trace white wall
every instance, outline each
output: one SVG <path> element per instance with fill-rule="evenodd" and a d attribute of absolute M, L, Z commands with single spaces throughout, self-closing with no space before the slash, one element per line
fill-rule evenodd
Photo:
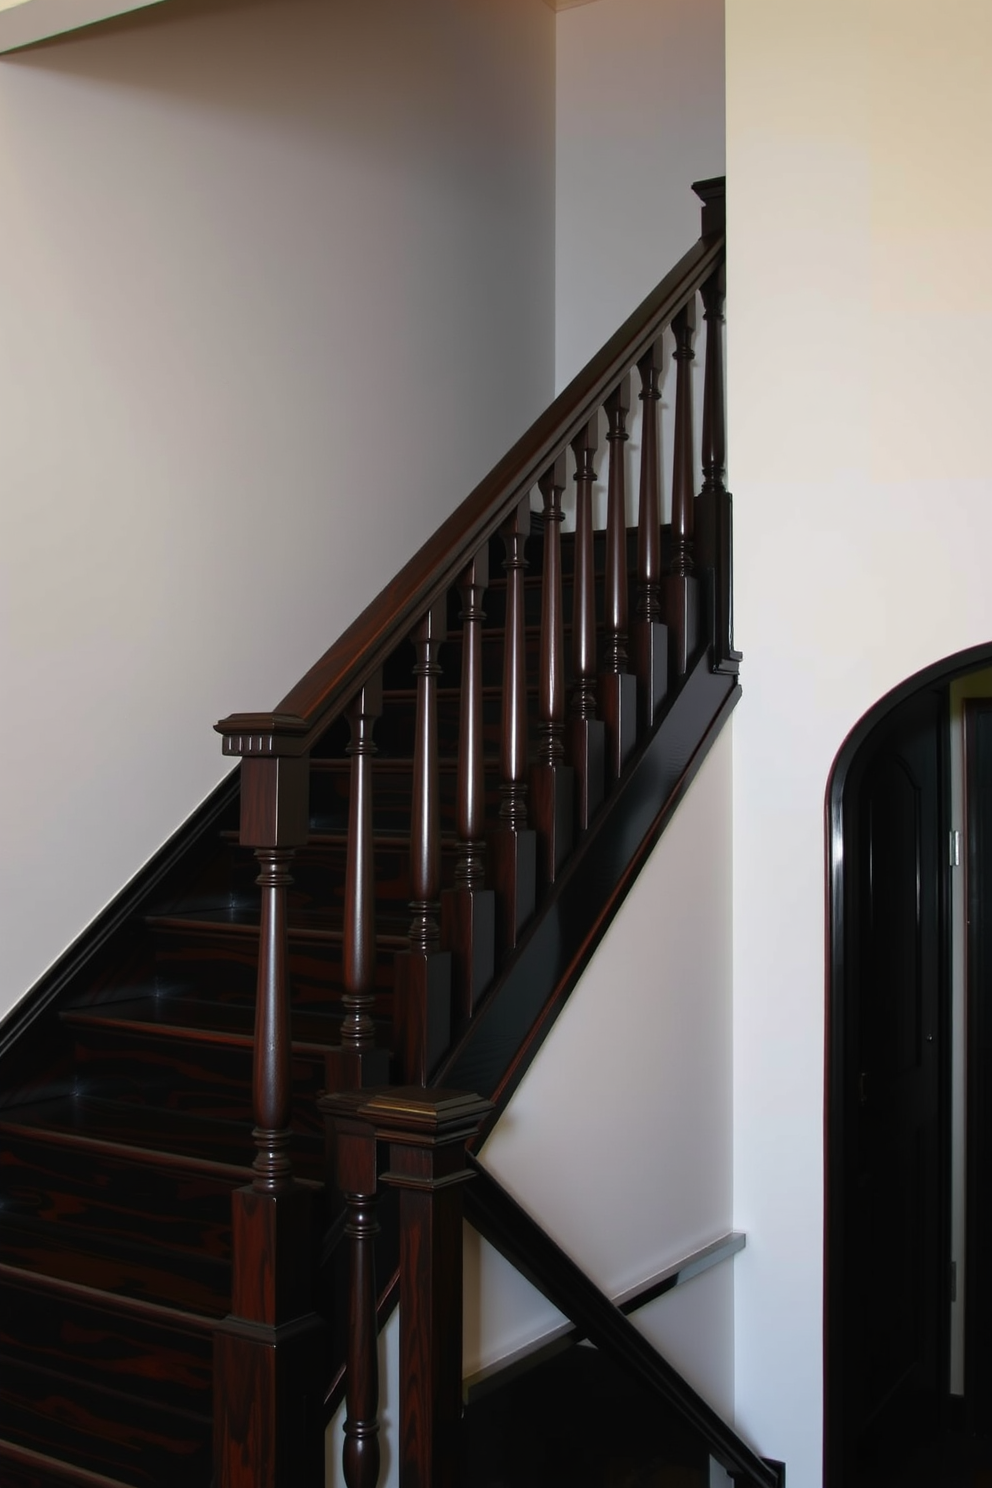
<path fill-rule="evenodd" d="M 720 736 L 481 1154 L 482 1162 L 603 1290 L 614 1296 L 732 1229 L 731 840 L 731 730 Z M 730 1264 L 706 1273 L 634 1317 L 638 1324 L 717 1408 L 732 1413 L 733 1295 Z"/>
<path fill-rule="evenodd" d="M 3 436 L 0 515 L 0 661 L 6 721 L 0 745 L 0 832 L 5 846 L 0 935 L 0 1012 L 9 1007 L 205 796 L 225 768 L 211 723 L 230 709 L 271 708 L 549 400 L 553 382 L 554 14 L 537 0 L 177 0 L 0 61 L 0 426 Z"/>
<path fill-rule="evenodd" d="M 824 980 L 824 792 L 832 761 L 849 728 L 888 688 L 938 658 L 989 638 L 992 625 L 987 557 L 992 541 L 992 495 L 982 431 L 992 402 L 992 295 L 987 268 L 992 247 L 992 202 L 982 189 L 992 148 L 989 100 L 992 10 L 983 0 L 804 0 L 727 0 L 727 56 L 730 409 L 736 525 L 736 625 L 745 656 L 745 696 L 735 724 L 735 1221 L 750 1237 L 735 1274 L 738 1419 L 766 1453 L 787 1459 L 790 1488 L 815 1488 L 821 1479 L 822 1139 Z"/>
<path fill-rule="evenodd" d="M 558 14 L 556 69 L 557 160 L 556 283 L 556 384 L 561 389 L 699 236 L 699 203 L 691 190 L 691 181 L 724 173 L 723 0 L 600 0 Z"/>

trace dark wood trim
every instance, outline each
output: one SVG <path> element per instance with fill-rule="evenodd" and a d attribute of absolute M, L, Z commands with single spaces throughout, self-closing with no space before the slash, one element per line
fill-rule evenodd
<path fill-rule="evenodd" d="M 596 1286 L 475 1159 L 470 1159 L 477 1178 L 464 1192 L 465 1217 L 517 1270 L 582 1331 L 583 1335 L 679 1414 L 682 1421 L 702 1438 L 709 1452 L 737 1482 L 761 1488 L 781 1488 L 785 1470 L 760 1458 L 653 1347 L 621 1311 Z"/>
<path fill-rule="evenodd" d="M 598 409 L 622 377 L 664 331 L 680 308 L 691 299 L 722 261 L 725 240 L 721 233 L 711 233 L 693 246 L 598 353 L 403 568 L 271 713 L 234 713 L 216 724 L 227 753 L 304 753 L 357 690 L 432 605 L 454 586 L 466 565 Z"/>
<path fill-rule="evenodd" d="M 834 759 L 825 794 L 825 1016 L 824 1281 L 824 1393 L 823 1476 L 825 1488 L 844 1488 L 843 1376 L 844 1340 L 842 1254 L 845 1216 L 843 1211 L 845 1132 L 844 990 L 847 973 L 845 953 L 845 890 L 843 840 L 843 800 L 849 772 L 860 747 L 892 711 L 918 691 L 948 684 L 957 678 L 992 665 L 992 643 L 986 642 L 937 661 L 906 679 L 877 701 L 852 728 Z"/>
<path fill-rule="evenodd" d="M 517 951 L 481 1003 L 474 1020 L 439 1067 L 435 1083 L 477 1091 L 496 1105 L 494 1114 L 483 1130 L 483 1138 L 506 1105 L 627 894 L 642 865 L 667 824 L 742 692 L 732 678 L 713 671 L 709 651 L 698 658 L 681 689 L 633 757 L 612 798 L 612 810 L 600 812 L 546 897 L 542 913 L 524 934 Z"/>

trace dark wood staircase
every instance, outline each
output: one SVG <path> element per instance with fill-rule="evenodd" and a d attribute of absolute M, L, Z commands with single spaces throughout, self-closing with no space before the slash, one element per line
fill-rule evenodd
<path fill-rule="evenodd" d="M 347 1149 L 370 1161 L 373 1190 L 381 1132 L 364 1144 L 357 1116 L 350 1150 L 340 1120 L 389 1079 L 424 1087 L 437 1076 L 488 1101 L 465 1140 L 498 1115 L 739 693 L 731 634 L 729 504 L 722 477 L 722 356 L 718 335 L 708 338 L 703 492 L 694 498 L 688 371 L 697 291 L 717 332 L 722 312 L 722 227 L 716 183 L 703 183 L 704 237 L 593 364 L 275 713 L 224 720 L 225 748 L 245 761 L 0 1028 L 0 1486 L 292 1488 L 320 1482 L 324 1425 L 347 1380 L 352 1417 L 372 1399 L 358 1363 L 400 1283 L 347 1304 L 347 1256 L 371 1256 L 363 1197 L 328 1166 Z M 674 326 L 679 395 L 673 523 L 660 525 L 654 421 L 662 331 Z M 638 364 L 645 410 L 639 529 L 624 532 L 623 449 L 627 369 Z M 607 407 L 611 530 L 593 538 L 588 518 L 596 410 Z M 577 536 L 559 535 L 567 446 L 574 450 L 580 505 Z M 393 1207 L 385 1206 L 378 1265 L 386 1281 L 401 1250 Z M 670 1431 L 704 1460 L 706 1419 Z M 372 1458 L 357 1449 L 349 1484 L 374 1485 Z M 595 591 L 602 592 L 599 663 L 593 656 Z M 340 1095 L 335 1120 L 317 1102 L 325 1089 Z M 626 584 L 637 594 L 641 620 L 627 619 Z M 669 1418 L 683 1420 L 685 1401 L 667 1402 Z M 440 1468 L 421 1478 L 406 1481 L 453 1482 Z M 541 948 L 546 926 L 554 929 L 555 954 Z M 544 510 L 528 516 L 534 486 Z"/>

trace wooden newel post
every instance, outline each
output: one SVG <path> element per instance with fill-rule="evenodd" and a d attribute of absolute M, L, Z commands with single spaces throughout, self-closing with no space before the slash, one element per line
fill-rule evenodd
<path fill-rule="evenodd" d="M 573 843 L 574 783 L 572 768 L 565 764 L 564 730 L 565 718 L 564 639 L 561 549 L 562 496 L 566 483 L 566 459 L 564 451 L 539 481 L 544 504 L 544 545 L 539 677 L 539 755 L 529 774 L 532 813 L 538 840 L 541 878 L 546 883 L 553 882 Z"/>
<path fill-rule="evenodd" d="M 309 1190 L 294 1181 L 289 1153 L 292 1091 L 289 966 L 286 901 L 293 850 L 308 840 L 308 755 L 270 756 L 242 760 L 240 842 L 255 849 L 262 892 L 255 1029 L 253 1090 L 256 1152 L 252 1185 L 232 1194 L 232 1309 L 214 1336 L 215 1387 L 214 1444 L 216 1488 L 317 1488 L 323 1481 L 320 1373 L 323 1325 L 312 1309 L 313 1233 Z"/>
<path fill-rule="evenodd" d="M 643 731 L 650 728 L 667 691 L 668 649 L 668 630 L 662 622 L 661 587 L 660 466 L 658 419 L 659 383 L 662 361 L 662 344 L 660 338 L 637 363 L 641 383 L 642 421 L 641 456 L 638 526 L 637 595 L 635 618 L 631 621 L 631 656 L 637 683 L 639 728 Z"/>
<path fill-rule="evenodd" d="M 452 954 L 452 1002 L 455 1027 L 469 1020 L 480 997 L 493 978 L 495 963 L 495 892 L 485 887 L 485 791 L 483 746 L 482 677 L 482 625 L 486 617 L 481 607 L 489 579 L 489 545 L 482 547 L 459 578 L 463 632 L 458 757 L 456 825 L 458 844 L 453 888 L 442 892 L 441 945 Z"/>
<path fill-rule="evenodd" d="M 726 269 L 724 260 L 705 283 L 701 291 L 706 332 L 702 434 L 702 487 L 696 502 L 696 567 L 713 571 L 713 653 L 715 670 L 734 674 L 739 670 L 740 654 L 734 647 L 732 595 L 732 499 L 726 487 L 726 412 L 723 339 Z M 725 194 L 723 177 L 694 183 L 693 189 L 703 202 L 703 232 L 725 231 Z"/>
<path fill-rule="evenodd" d="M 624 445 L 628 439 L 626 420 L 630 404 L 630 378 L 626 375 L 605 403 L 608 425 L 609 461 L 604 615 L 605 653 L 598 683 L 599 712 L 605 723 L 606 743 L 606 771 L 608 788 L 616 782 L 635 743 L 637 722 L 636 679 L 628 671 L 628 604 L 625 469 Z"/>
<path fill-rule="evenodd" d="M 598 414 L 580 432 L 571 443 L 575 461 L 576 503 L 573 584 L 572 668 L 574 680 L 566 733 L 566 754 L 575 772 L 576 814 L 579 830 L 585 830 L 603 800 L 605 783 L 605 725 L 596 715 L 596 619 L 594 542 L 592 512 L 592 492 L 596 477 L 593 465 L 598 441 Z"/>
<path fill-rule="evenodd" d="M 436 656 L 446 636 L 445 604 L 440 601 L 425 615 L 410 637 L 415 651 L 416 705 L 410 859 L 411 902 L 410 950 L 396 954 L 395 1000 L 396 1052 L 405 1080 L 425 1085 L 451 1037 L 451 956 L 440 945 L 440 787 L 437 718 L 437 680 L 441 670 Z"/>
<path fill-rule="evenodd" d="M 388 1143 L 388 1165 L 380 1180 L 400 1191 L 400 1409 L 399 1488 L 454 1488 L 458 1483 L 458 1442 L 462 1403 L 462 1205 L 460 1183 L 472 1175 L 466 1164 L 466 1147 L 492 1109 L 491 1103 L 461 1092 L 397 1088 L 377 1093 L 360 1107 L 360 1116 L 374 1123 L 377 1139 Z"/>
<path fill-rule="evenodd" d="M 506 555 L 504 560 L 507 582 L 500 759 L 500 804 L 498 825 L 489 837 L 489 858 L 497 900 L 497 943 L 502 954 L 516 946 L 522 929 L 534 912 L 536 897 L 536 834 L 528 826 L 527 795 L 528 739 L 524 593 L 525 545 L 530 529 L 529 493 L 519 502 L 501 529 Z"/>

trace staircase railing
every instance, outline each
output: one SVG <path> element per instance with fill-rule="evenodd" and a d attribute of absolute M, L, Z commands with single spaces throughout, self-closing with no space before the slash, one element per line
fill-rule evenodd
<path fill-rule="evenodd" d="M 308 842 L 309 753 L 332 724 L 346 716 L 350 730 L 351 781 L 343 938 L 343 1019 L 339 1045 L 328 1058 L 327 1089 L 341 1095 L 346 1170 L 369 1177 L 369 1146 L 355 1125 L 393 1073 L 421 1092 L 496 976 L 513 961 L 539 898 L 559 892 L 575 836 L 589 831 L 604 795 L 620 789 L 627 765 L 695 668 L 733 678 L 740 658 L 733 648 L 730 497 L 726 490 L 722 336 L 725 275 L 723 180 L 695 184 L 703 205 L 702 236 L 600 352 L 272 712 L 233 714 L 217 724 L 226 754 L 242 758 L 240 842 L 256 852 L 262 896 L 256 1005 L 254 1097 L 256 1153 L 252 1186 L 234 1195 L 234 1302 L 217 1342 L 216 1488 L 321 1482 L 318 1409 L 286 1425 L 279 1402 L 313 1395 L 320 1326 L 307 1288 L 310 1192 L 294 1179 L 289 1154 L 291 1067 L 287 894 L 294 853 Z M 394 1048 L 377 1047 L 374 1014 L 375 935 L 370 764 L 375 723 L 382 710 L 382 666 L 407 637 L 415 650 L 416 706 L 412 779 L 409 949 L 396 956 Z M 499 814 L 486 839 L 482 762 L 481 605 L 487 584 L 490 538 L 503 541 L 506 592 Z M 461 591 L 462 658 L 454 884 L 441 895 L 437 705 L 438 650 L 446 637 L 447 594 Z M 355 1401 L 347 1454 L 349 1484 L 370 1484 L 372 1363 L 358 1359 L 376 1330 L 368 1315 L 369 1194 L 349 1189 L 342 1169 L 342 1188 L 363 1198 L 348 1214 L 358 1293 L 351 1370 Z M 543 570 L 536 758 L 529 757 L 524 596 L 525 551 L 535 487 L 543 504 Z M 427 1093 L 433 1116 L 406 1114 L 410 1130 L 389 1140 L 394 1154 L 413 1148 L 416 1122 L 455 1123 L 433 1148 L 420 1130 L 421 1151 L 464 1151 L 469 1112 L 477 1126 L 490 1110 L 484 1101 Z M 625 455 L 633 369 L 642 405 L 636 588 L 632 609 L 627 594 Z M 673 335 L 676 381 L 671 523 L 661 525 L 659 393 L 664 333 Z M 598 665 L 592 500 L 601 410 L 605 410 L 608 482 L 601 659 Z M 570 699 L 567 707 L 560 524 L 571 450 L 576 494 Z M 691 367 L 699 299 L 706 324 L 701 490 L 695 496 Z M 433 1433 L 428 1478 L 407 1480 L 444 1483 L 445 1434 Z M 438 1397 L 430 1409 L 450 1421 L 451 1399 Z"/>

